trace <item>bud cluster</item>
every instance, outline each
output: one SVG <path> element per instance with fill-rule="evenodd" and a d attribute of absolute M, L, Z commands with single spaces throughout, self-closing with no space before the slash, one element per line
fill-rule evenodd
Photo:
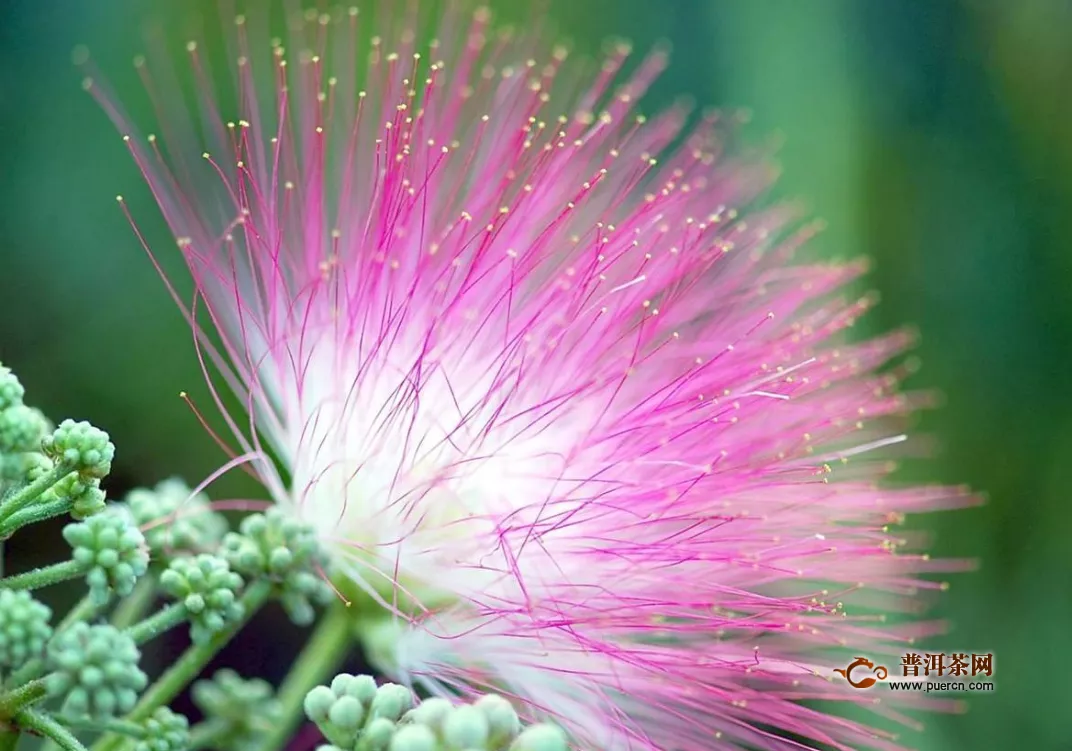
<path fill-rule="evenodd" d="M 174 712 L 166 707 L 161 707 L 155 711 L 151 717 L 144 721 L 144 737 L 137 740 L 134 746 L 134 751 L 183 751 L 189 747 L 190 738 L 189 729 L 189 721 L 185 716 Z"/>
<path fill-rule="evenodd" d="M 57 633 L 49 644 L 46 663 L 50 671 L 45 683 L 48 695 L 62 700 L 64 711 L 74 715 L 87 715 L 95 717 L 111 717 L 128 712 L 135 706 L 138 694 L 147 685 L 147 676 L 139 669 L 140 652 L 131 638 L 111 625 L 90 625 L 84 622 L 78 622 Z"/>
<path fill-rule="evenodd" d="M 50 625 L 51 609 L 34 599 L 28 591 L 0 590 L 0 671 L 18 668 L 30 660 L 38 657 L 44 652 L 45 646 L 53 633 Z"/>
<path fill-rule="evenodd" d="M 223 630 L 227 625 L 242 620 L 246 610 L 238 600 L 238 594 L 243 585 L 242 577 L 231 570 L 226 559 L 208 554 L 201 554 L 195 557 L 176 558 L 160 576 L 160 587 L 167 594 L 183 603 L 191 622 L 191 639 L 196 644 L 205 643 L 215 634 Z"/>
<path fill-rule="evenodd" d="M 320 729 L 330 744 L 320 750 L 357 751 L 567 751 L 566 735 L 558 728 L 548 724 L 533 724 L 523 729 L 519 716 L 507 700 L 497 695 L 486 695 L 470 704 L 453 704 L 445 698 L 434 697 L 415 704 L 413 694 L 406 688 L 393 684 L 377 685 L 371 676 L 340 674 L 327 686 L 318 686 L 306 695 L 304 706 L 306 714 Z"/>
<path fill-rule="evenodd" d="M 216 743 L 221 751 L 258 751 L 264 738 L 271 730 L 274 717 L 279 715 L 280 709 L 271 685 L 260 679 L 244 679 L 232 670 L 224 669 L 215 673 L 211 680 L 198 681 L 192 687 L 192 698 L 208 722 L 218 727 L 218 736 L 226 740 Z"/>
<path fill-rule="evenodd" d="M 307 625 L 315 619 L 314 603 L 323 604 L 331 601 L 333 592 L 319 573 L 327 563 L 313 529 L 275 507 L 262 514 L 253 514 L 242 520 L 239 533 L 227 533 L 222 542 L 221 555 L 226 558 L 232 569 L 249 579 L 266 577 L 277 585 L 280 601 L 292 621 L 299 625 Z"/>
<path fill-rule="evenodd" d="M 65 419 L 50 435 L 46 435 L 41 442 L 41 447 L 44 453 L 58 463 L 62 462 L 84 477 L 91 478 L 103 478 L 110 472 L 111 464 L 115 454 L 115 448 L 109 438 L 108 434 L 85 421 L 77 421 Z"/>
<path fill-rule="evenodd" d="M 74 561 L 86 567 L 87 573 L 86 578 L 91 597 L 101 603 L 107 602 L 113 593 L 122 596 L 130 594 L 138 578 L 147 571 L 149 558 L 143 535 L 122 513 L 96 515 L 82 522 L 66 525 L 62 534 L 72 548 Z"/>
<path fill-rule="evenodd" d="M 169 558 L 178 552 L 189 552 L 211 550 L 217 548 L 227 531 L 227 523 L 221 514 L 213 510 L 207 497 L 201 493 L 193 494 L 188 486 L 177 477 L 161 481 L 153 488 L 139 488 L 131 491 L 124 500 L 136 524 L 143 530 L 148 546 L 154 557 L 163 560 Z"/>
<path fill-rule="evenodd" d="M 40 476 L 40 471 L 52 469 L 52 462 L 41 453 L 41 443 L 51 427 L 48 421 L 40 411 L 24 404 L 25 389 L 15 374 L 8 368 L 0 364 L 0 496 L 7 486 L 32 481 Z"/>

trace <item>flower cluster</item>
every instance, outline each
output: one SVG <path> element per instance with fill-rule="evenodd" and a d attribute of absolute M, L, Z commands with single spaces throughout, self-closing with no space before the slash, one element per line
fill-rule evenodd
<path fill-rule="evenodd" d="M 148 545 L 154 556 L 164 559 L 179 551 L 196 551 L 212 549 L 218 546 L 227 530 L 227 524 L 220 514 L 212 509 L 205 494 L 193 494 L 190 488 L 179 478 L 170 478 L 159 483 L 153 488 L 136 488 L 125 497 L 124 502 L 136 524 L 142 528 Z"/>
<path fill-rule="evenodd" d="M 103 604 L 113 593 L 122 596 L 130 594 L 138 578 L 147 571 L 149 558 L 143 535 L 121 514 L 100 514 L 80 523 L 67 525 L 63 531 L 64 537 L 71 547 L 73 560 L 87 569 L 87 578 L 92 596 Z"/>
<path fill-rule="evenodd" d="M 567 751 L 566 735 L 559 729 L 547 724 L 532 725 L 522 730 L 520 718 L 508 701 L 497 695 L 482 696 L 472 704 L 453 705 L 444 698 L 430 698 L 416 704 L 410 691 L 395 684 L 376 685 L 371 676 L 340 674 L 327 686 L 316 687 L 307 694 L 304 705 L 307 716 L 315 722 L 332 744 L 330 748 L 340 751 L 500 751 Z"/>
<path fill-rule="evenodd" d="M 84 622 L 78 622 L 59 632 L 48 646 L 48 666 L 51 671 L 46 680 L 48 695 L 63 699 L 64 710 L 76 715 L 104 716 L 108 717 L 126 713 L 133 709 L 139 692 L 147 685 L 147 676 L 139 669 L 140 652 L 131 638 L 111 625 L 90 625 Z"/>
<path fill-rule="evenodd" d="M 25 389 L 15 374 L 0 362 L 0 493 L 6 490 L 9 485 L 36 479 L 43 473 L 52 468 L 52 463 L 41 452 L 41 442 L 52 427 L 41 411 L 28 406 L 24 403 Z"/>
<path fill-rule="evenodd" d="M 322 550 L 317 537 L 309 526 L 274 508 L 263 514 L 250 515 L 242 521 L 239 533 L 229 533 L 222 540 L 221 554 L 234 570 L 247 577 L 267 577 L 278 584 L 281 602 L 294 622 L 305 626 L 315 618 L 314 603 L 325 604 L 331 601 L 333 593 L 319 573 L 324 562 Z"/>
<path fill-rule="evenodd" d="M 135 743 L 134 751 L 185 751 L 189 745 L 189 723 L 186 717 L 162 707 L 144 722 L 145 736 Z"/>
<path fill-rule="evenodd" d="M 52 434 L 45 436 L 41 443 L 42 451 L 55 461 L 65 463 L 85 478 L 101 478 L 109 473 L 116 449 L 105 432 L 84 421 L 79 422 L 69 419 L 63 421 Z"/>
<path fill-rule="evenodd" d="M 21 666 L 31 659 L 41 655 L 52 633 L 52 629 L 50 625 L 51 611 L 47 606 L 35 600 L 28 592 L 5 590 L 0 590 L 0 669 L 8 669 Z"/>
<path fill-rule="evenodd" d="M 245 680 L 232 670 L 225 669 L 214 674 L 211 680 L 199 681 L 192 686 L 192 698 L 207 720 L 216 730 L 217 743 L 222 751 L 260 751 L 263 747 L 263 741 L 273 726 L 273 719 L 281 715 L 281 709 L 270 684 L 260 679 Z"/>
<path fill-rule="evenodd" d="M 176 558 L 160 576 L 160 586 L 163 591 L 182 602 L 191 621 L 191 637 L 194 643 L 204 643 L 231 623 L 239 622 L 245 616 L 245 611 L 237 597 L 243 585 L 242 577 L 231 571 L 226 559 L 208 554 L 201 554 L 194 558 Z"/>

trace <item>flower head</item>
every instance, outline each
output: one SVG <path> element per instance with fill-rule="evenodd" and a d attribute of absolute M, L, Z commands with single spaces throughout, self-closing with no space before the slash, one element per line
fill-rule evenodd
<path fill-rule="evenodd" d="M 908 606 L 910 593 L 940 585 L 921 576 L 955 566 L 905 552 L 893 525 L 909 513 L 965 502 L 959 489 L 878 487 L 888 465 L 871 457 L 900 438 L 886 423 L 920 402 L 897 391 L 901 370 L 875 371 L 911 343 L 905 332 L 854 345 L 843 334 L 872 303 L 838 295 L 864 265 L 796 263 L 792 257 L 812 232 L 781 207 L 744 212 L 774 176 L 767 162 L 730 148 L 735 118 L 707 114 L 693 127 L 683 107 L 646 120 L 633 110 L 666 61 L 657 50 L 623 76 L 629 48 L 617 46 L 594 77 L 578 79 L 564 52 L 493 32 L 485 10 L 468 22 L 448 13 L 440 38 L 424 45 L 412 30 L 370 40 L 355 10 L 290 18 L 288 37 L 267 42 L 265 17 L 237 18 L 233 58 L 235 97 L 213 94 L 205 50 L 188 45 L 199 93 L 196 117 L 163 94 L 145 61 L 137 61 L 160 113 L 161 136 L 142 137 L 95 81 L 86 81 L 114 117 L 157 199 L 197 286 L 191 321 L 205 311 L 218 340 L 199 328 L 199 350 L 247 404 L 249 420 L 225 417 L 276 503 L 315 528 L 349 587 L 393 616 L 366 634 L 374 657 L 396 679 L 421 681 L 434 692 L 495 690 L 567 728 L 581 747 L 621 749 L 791 748 L 799 743 L 888 747 L 877 731 L 796 703 L 803 698 L 866 700 L 831 678 L 829 651 L 841 645 L 879 655 L 932 627 L 885 628 L 879 612 Z"/>
<path fill-rule="evenodd" d="M 270 684 L 260 679 L 244 679 L 232 670 L 225 669 L 215 672 L 211 679 L 204 679 L 194 684 L 192 691 L 192 699 L 207 720 L 223 728 L 221 746 L 222 751 L 256 751 L 262 748 L 264 736 L 270 732 L 273 720 L 281 711 Z"/>
<path fill-rule="evenodd" d="M 52 614 L 51 609 L 38 601 L 28 592 L 4 589 L 0 591 L 0 666 L 6 669 L 22 667 L 26 662 L 42 653 L 52 634 L 52 628 L 49 622 Z"/>
<path fill-rule="evenodd" d="M 96 717 L 109 717 L 128 712 L 134 707 L 139 693 L 147 684 L 147 677 L 138 666 L 140 652 L 130 636 L 110 625 L 91 625 L 85 622 L 76 622 L 68 628 L 58 631 L 48 644 L 46 662 L 50 671 L 44 682 L 49 695 L 63 700 L 64 709 L 75 715 L 90 715 Z"/>
<path fill-rule="evenodd" d="M 202 493 L 192 494 L 190 489 L 180 478 L 170 478 L 160 482 L 153 488 L 137 488 L 128 493 L 124 500 L 132 518 L 145 535 L 146 542 L 155 557 L 165 559 L 183 551 L 213 549 L 222 539 L 227 531 L 227 523 L 224 517 L 213 509 L 207 497 Z"/>

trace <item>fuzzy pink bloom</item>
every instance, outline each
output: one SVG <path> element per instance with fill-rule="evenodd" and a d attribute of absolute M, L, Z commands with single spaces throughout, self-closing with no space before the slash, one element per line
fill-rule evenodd
<path fill-rule="evenodd" d="M 630 113 L 666 61 L 657 51 L 623 77 L 628 51 L 620 47 L 579 86 L 563 52 L 493 32 L 483 11 L 470 20 L 449 12 L 430 47 L 405 28 L 371 42 L 359 15 L 345 12 L 291 18 L 287 38 L 267 46 L 267 18 L 240 18 L 232 42 L 233 92 L 216 95 L 203 49 L 189 46 L 198 104 L 192 117 L 163 67 L 138 64 L 160 116 L 160 137 L 141 137 L 98 83 L 87 83 L 120 125 L 197 284 L 191 319 L 207 312 L 215 338 L 199 328 L 199 350 L 248 405 L 249 421 L 225 418 L 273 499 L 316 526 L 351 583 L 396 616 L 369 643 L 386 672 L 436 691 L 497 689 L 567 726 L 581 748 L 695 750 L 718 748 L 897 747 L 892 736 L 798 703 L 808 699 L 845 699 L 899 718 L 894 710 L 832 678 L 856 653 L 890 660 L 934 625 L 887 626 L 884 612 L 912 609 L 916 590 L 940 587 L 921 575 L 959 567 L 900 550 L 904 538 L 887 527 L 910 513 L 963 504 L 963 491 L 943 488 L 885 489 L 876 484 L 889 469 L 878 449 L 901 440 L 886 421 L 919 405 L 895 390 L 902 371 L 874 372 L 911 342 L 904 332 L 853 345 L 842 334 L 871 304 L 833 296 L 863 271 L 863 264 L 799 265 L 790 260 L 809 234 L 784 206 L 741 213 L 774 177 L 763 160 L 726 155 L 730 124 L 710 115 L 691 128 L 681 107 L 647 120 Z"/>

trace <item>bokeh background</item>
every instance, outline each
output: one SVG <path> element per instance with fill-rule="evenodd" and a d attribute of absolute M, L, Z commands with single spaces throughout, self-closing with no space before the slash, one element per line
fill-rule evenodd
<path fill-rule="evenodd" d="M 923 416 L 916 429 L 935 438 L 933 457 L 904 467 L 901 477 L 972 485 L 988 494 L 984 507 L 913 521 L 933 535 L 936 555 L 977 557 L 979 572 L 956 577 L 934 611 L 954 627 L 933 644 L 940 649 L 994 652 L 997 692 L 973 697 L 967 714 L 926 717 L 926 729 L 903 740 L 920 749 L 1071 749 L 1072 512 L 1067 490 L 1072 484 L 1072 246 L 1072 103 L 1067 84 L 1072 68 L 1072 4 L 1059 0 L 571 0 L 547 0 L 549 21 L 578 48 L 595 53 L 607 35 L 626 36 L 642 49 L 663 38 L 673 43 L 673 64 L 645 105 L 648 110 L 684 93 L 705 104 L 748 106 L 754 113 L 750 133 L 783 138 L 781 194 L 799 197 L 830 225 L 814 244 L 817 253 L 843 258 L 867 254 L 876 262 L 867 284 L 881 292 L 884 303 L 865 322 L 874 332 L 909 322 L 923 331 L 914 385 L 943 395 L 942 407 Z M 69 55 L 75 44 L 86 43 L 118 89 L 137 85 L 129 61 L 142 47 L 147 22 L 157 20 L 176 44 L 219 17 L 210 1 L 2 0 L 0 18 L 0 360 L 15 369 L 29 389 L 29 400 L 52 416 L 88 419 L 110 431 L 119 448 L 111 494 L 177 473 L 196 483 L 220 463 L 220 455 L 177 394 L 181 389 L 207 403 L 187 329 L 116 205 L 114 195 L 122 192 L 152 238 L 167 241 L 149 197 L 111 125 L 81 88 Z M 46 555 L 52 541 L 45 533 L 8 551 L 24 563 Z M 256 491 L 229 477 L 217 492 L 240 495 Z M 527 0 L 498 2 L 508 17 Z M 270 677 L 280 668 L 264 658 L 261 673 Z"/>

